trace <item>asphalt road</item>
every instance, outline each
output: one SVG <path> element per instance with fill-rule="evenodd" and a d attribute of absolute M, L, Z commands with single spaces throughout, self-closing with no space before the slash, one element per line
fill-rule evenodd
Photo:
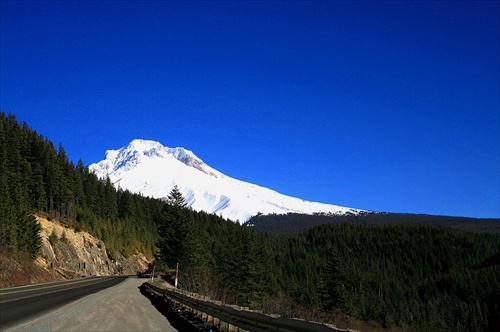
<path fill-rule="evenodd" d="M 0 290 L 0 330 L 5 331 L 134 331 L 175 331 L 164 316 L 156 310 L 149 300 L 140 293 L 139 287 L 145 280 L 133 277 L 128 278 L 104 277 L 106 278 L 88 278 L 84 280 L 78 280 L 73 283 L 69 281 L 59 285 L 55 283 L 36 286 L 29 290 L 31 287 Z"/>

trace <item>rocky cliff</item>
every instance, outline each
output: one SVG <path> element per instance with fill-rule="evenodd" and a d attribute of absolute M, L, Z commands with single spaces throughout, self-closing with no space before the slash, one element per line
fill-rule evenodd
<path fill-rule="evenodd" d="M 87 276 L 92 275 L 101 276 L 122 274 L 127 275 L 135 274 L 139 271 L 146 271 L 148 264 L 147 258 L 141 253 L 137 253 L 127 258 L 118 253 L 112 253 L 106 247 L 103 241 L 96 238 L 87 232 L 83 231 L 79 231 L 69 228 L 54 220 L 50 221 L 37 215 L 37 219 L 41 227 L 40 235 L 42 239 L 41 256 L 37 258 L 37 265 L 52 272 L 55 278 L 70 278 L 80 276 Z"/>

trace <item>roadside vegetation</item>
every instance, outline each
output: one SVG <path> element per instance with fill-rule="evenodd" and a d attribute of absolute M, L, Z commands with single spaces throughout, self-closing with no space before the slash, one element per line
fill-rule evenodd
<path fill-rule="evenodd" d="M 61 144 L 58 149 L 46 138 L 32 130 L 26 123 L 18 123 L 14 115 L 0 112 L 0 244 L 1 250 L 0 279 L 7 275 L 13 278 L 20 274 L 39 253 L 39 227 L 32 214 L 39 213 L 63 222 L 68 226 L 87 231 L 104 241 L 107 247 L 126 256 L 138 251 L 145 253 L 153 261 L 152 266 L 171 277 L 175 268 L 179 264 L 179 287 L 219 300 L 285 316 L 330 322 L 345 328 L 409 330 L 497 331 L 500 327 L 500 236 L 496 234 L 481 234 L 438 226 L 415 223 L 395 223 L 374 226 L 342 222 L 319 225 L 291 234 L 258 233 L 251 228 L 217 216 L 188 209 L 181 194 L 175 188 L 165 202 L 114 188 L 109 179 L 102 180 L 90 173 L 81 160 L 75 166 L 67 157 Z M 50 236 L 50 241 L 63 241 L 62 237 Z"/>

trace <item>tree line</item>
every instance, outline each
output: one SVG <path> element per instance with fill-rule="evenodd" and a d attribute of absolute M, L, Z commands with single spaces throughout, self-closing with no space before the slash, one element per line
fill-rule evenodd
<path fill-rule="evenodd" d="M 0 246 L 15 255 L 27 255 L 32 258 L 36 256 L 40 246 L 39 227 L 33 215 L 37 213 L 50 218 L 56 218 L 71 227 L 88 231 L 105 242 L 112 257 L 114 252 L 119 251 L 127 256 L 135 252 L 142 252 L 152 259 L 155 251 L 154 244 L 157 238 L 156 220 L 164 204 L 160 201 L 115 188 L 109 179 L 100 179 L 86 168 L 81 160 L 75 165 L 68 158 L 61 143 L 57 150 L 52 142 L 29 127 L 26 122 L 19 123 L 14 115 L 0 112 Z"/>
<path fill-rule="evenodd" d="M 212 214 L 194 211 L 186 207 L 183 197 L 175 187 L 165 202 L 115 188 L 109 179 L 97 179 L 80 160 L 75 166 L 68 158 L 61 144 L 58 149 L 46 138 L 32 130 L 26 123 L 19 123 L 13 114 L 0 113 L 0 246 L 16 256 L 25 255 L 35 258 L 40 246 L 39 227 L 32 214 L 37 213 L 59 220 L 74 228 L 88 231 L 105 242 L 108 247 L 127 256 L 136 252 L 145 252 L 163 272 L 167 272 L 180 263 L 179 286 L 223 301 L 283 315 L 306 318 L 312 313 L 326 318 L 340 313 L 366 321 L 374 321 L 383 326 L 415 330 L 497 331 L 500 326 L 500 235 L 480 234 L 443 227 L 413 223 L 394 223 L 372 226 L 353 223 L 337 223 L 320 225 L 292 234 L 259 233 L 248 227 Z"/>
<path fill-rule="evenodd" d="M 390 223 L 397 223 L 408 222 L 439 226 L 444 226 L 472 232 L 496 234 L 500 234 L 500 218 L 479 218 L 447 216 L 419 214 L 401 213 L 388 213 L 366 212 L 355 215 L 354 214 L 336 215 L 328 213 L 317 213 L 310 215 L 295 213 L 265 215 L 261 214 L 254 216 L 245 223 L 260 232 L 265 232 L 285 234 L 291 234 L 306 230 L 315 226 L 327 223 L 339 223 L 346 222 L 355 224 L 382 225 Z"/>

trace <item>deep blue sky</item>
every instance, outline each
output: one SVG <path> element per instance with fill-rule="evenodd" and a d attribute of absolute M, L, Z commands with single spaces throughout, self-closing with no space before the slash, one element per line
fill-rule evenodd
<path fill-rule="evenodd" d="M 416 1 L 232 2 L 2 1 L 0 23 L 0 109 L 10 112 L 58 145 L 60 141 L 74 162 L 81 158 L 87 166 L 104 158 L 105 150 L 122 148 L 135 138 L 152 139 L 170 147 L 181 146 L 191 150 L 211 166 L 228 175 L 304 199 L 378 211 L 500 218 L 499 21 L 499 1 Z"/>

